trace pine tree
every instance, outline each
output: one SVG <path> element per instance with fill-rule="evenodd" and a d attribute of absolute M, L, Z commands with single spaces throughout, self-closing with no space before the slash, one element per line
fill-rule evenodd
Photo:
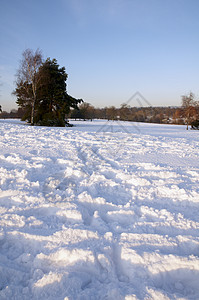
<path fill-rule="evenodd" d="M 66 81 L 68 77 L 64 67 L 60 68 L 58 64 L 56 59 L 52 59 L 48 58 L 42 65 L 39 70 L 39 76 L 41 79 L 40 87 L 38 93 L 38 97 L 39 101 L 36 110 L 36 119 L 39 124 L 44 125 L 65 126 L 65 115 L 69 113 L 71 107 L 78 109 L 78 103 L 82 102 L 82 100 L 78 100 L 74 98 L 67 94 L 66 87 Z"/>

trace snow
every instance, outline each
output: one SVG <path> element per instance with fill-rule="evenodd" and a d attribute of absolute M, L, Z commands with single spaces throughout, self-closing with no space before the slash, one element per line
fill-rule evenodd
<path fill-rule="evenodd" d="M 62 128 L 32 127 L 18 120 L 0 120 L 0 295 L 0 299 L 115 299 L 199 299 L 199 133 L 195 131 L 187 131 L 185 126 L 104 121 L 100 120 L 90 121 L 73 121 L 74 127 Z"/>

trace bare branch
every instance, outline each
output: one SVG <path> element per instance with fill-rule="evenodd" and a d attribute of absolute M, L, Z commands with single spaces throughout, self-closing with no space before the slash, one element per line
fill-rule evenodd
<path fill-rule="evenodd" d="M 33 126 L 34 122 L 34 109 L 37 96 L 37 88 L 39 79 L 38 76 L 38 70 L 42 63 L 42 55 L 41 50 L 37 49 L 34 53 L 34 51 L 30 49 L 26 49 L 22 54 L 22 58 L 20 62 L 20 66 L 17 72 L 16 77 L 17 77 L 16 84 L 17 87 L 13 94 L 17 95 L 18 96 L 19 91 L 19 87 L 22 91 L 22 89 L 26 89 L 26 94 L 25 92 L 26 97 L 28 95 L 32 108 L 31 117 L 31 123 Z M 31 86 L 31 90 L 30 92 L 30 88 Z"/>

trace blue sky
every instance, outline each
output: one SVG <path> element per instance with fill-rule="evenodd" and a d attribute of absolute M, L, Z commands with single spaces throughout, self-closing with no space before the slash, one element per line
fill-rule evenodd
<path fill-rule="evenodd" d="M 5 111 L 16 107 L 15 97 L 10 94 L 14 89 L 15 74 L 24 50 L 28 48 L 35 50 L 41 48 L 44 58 L 50 57 L 57 59 L 60 66 L 65 66 L 69 77 L 67 83 L 68 93 L 77 98 L 81 98 L 97 107 L 101 107 L 113 105 L 117 107 L 126 102 L 137 90 L 154 106 L 181 105 L 181 95 L 192 92 L 199 96 L 199 17 L 199 0 L 83 0 L 1 0 L 0 21 L 0 38 L 1 42 L 0 55 L 0 103 Z M 132 101 L 131 105 L 138 105 Z"/>

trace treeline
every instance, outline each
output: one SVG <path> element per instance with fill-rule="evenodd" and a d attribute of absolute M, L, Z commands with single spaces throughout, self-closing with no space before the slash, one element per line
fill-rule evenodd
<path fill-rule="evenodd" d="M 9 112 L 2 110 L 0 113 L 0 119 L 13 119 L 11 118 L 21 119 L 23 117 L 24 113 L 23 109 L 19 108 L 17 109 L 13 109 Z"/>
<path fill-rule="evenodd" d="M 162 124 L 186 124 L 186 118 L 185 111 L 183 107 L 131 107 L 124 104 L 119 109 L 113 106 L 101 108 L 96 108 L 88 103 L 85 102 L 79 105 L 79 109 L 74 109 L 65 117 L 77 120 L 89 120 L 98 119 L 117 120 L 137 122 L 159 123 Z M 18 110 L 14 109 L 9 112 L 3 111 L 0 114 L 0 118 L 23 118 L 24 112 L 22 108 L 18 108 Z M 197 108 L 192 109 L 192 114 L 193 120 L 199 119 L 199 107 L 195 107 Z"/>
<path fill-rule="evenodd" d="M 186 115 L 184 107 L 131 107 L 124 104 L 119 108 L 113 106 L 102 108 L 97 108 L 87 103 L 83 103 L 79 106 L 79 110 L 75 110 L 71 111 L 69 117 L 73 119 L 88 120 L 96 119 L 119 120 L 127 121 L 140 122 L 171 124 L 186 124 Z M 194 110 L 193 119 L 199 118 L 199 108 Z"/>
<path fill-rule="evenodd" d="M 141 122 L 171 124 L 187 125 L 187 130 L 189 125 L 195 128 L 196 126 L 198 129 L 199 117 L 199 101 L 196 100 L 194 94 L 190 92 L 188 95 L 182 96 L 182 101 L 180 107 L 151 107 L 153 106 L 145 107 L 132 107 L 126 104 L 122 104 L 119 109 L 113 106 L 102 108 L 96 108 L 88 103 L 81 103 L 78 108 L 71 111 L 69 117 L 73 119 L 84 119 L 82 120 L 91 119 L 98 119 L 117 120 L 137 122 Z"/>

